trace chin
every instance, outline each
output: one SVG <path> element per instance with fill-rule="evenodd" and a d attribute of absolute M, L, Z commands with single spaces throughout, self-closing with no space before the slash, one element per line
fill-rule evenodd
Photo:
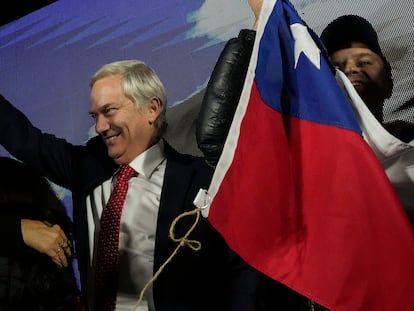
<path fill-rule="evenodd" d="M 365 88 L 361 86 L 357 86 L 356 88 L 355 86 L 355 89 L 359 95 L 363 98 L 365 94 Z"/>
<path fill-rule="evenodd" d="M 112 151 L 108 149 L 108 156 L 114 160 L 115 161 L 119 158 L 119 154 L 114 151 Z"/>

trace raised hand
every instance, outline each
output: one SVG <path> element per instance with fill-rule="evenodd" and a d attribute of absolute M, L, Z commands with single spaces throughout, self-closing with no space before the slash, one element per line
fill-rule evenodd
<path fill-rule="evenodd" d="M 254 30 L 258 29 L 257 28 L 259 18 L 261 10 L 262 4 L 263 4 L 263 0 L 248 0 L 248 2 L 254 14 L 255 18 L 255 22 L 252 28 Z"/>

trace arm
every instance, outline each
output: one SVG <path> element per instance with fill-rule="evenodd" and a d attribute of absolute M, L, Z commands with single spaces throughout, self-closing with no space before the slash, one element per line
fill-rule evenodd
<path fill-rule="evenodd" d="M 43 133 L 37 128 L 33 126 L 26 116 L 7 101 L 4 97 L 0 95 L 0 144 L 11 154 L 15 157 L 41 172 L 55 183 L 65 188 L 72 189 L 73 185 L 72 166 L 72 157 L 73 145 L 62 139 L 55 137 L 54 135 Z"/>
<path fill-rule="evenodd" d="M 254 25 L 252 26 L 252 30 L 257 30 L 258 23 L 260 15 L 263 2 L 263 0 L 248 0 L 249 5 L 254 15 L 255 19 Z"/>
<path fill-rule="evenodd" d="M 220 157 L 242 91 L 253 48 L 255 37 L 255 31 L 257 28 L 262 6 L 263 0 L 247 0 L 254 16 L 255 20 L 251 30 L 244 29 L 240 31 L 239 36 L 228 41 L 221 54 L 216 64 L 206 89 L 198 119 L 196 125 L 196 137 L 198 146 L 204 155 L 207 163 L 211 166 L 215 167 Z"/>
<path fill-rule="evenodd" d="M 203 153 L 206 159 L 207 163 L 214 167 L 217 163 L 222 151 L 242 90 L 248 67 L 253 47 L 255 36 L 255 31 L 247 30 L 241 30 L 238 37 L 228 41 L 221 54 L 215 66 L 205 92 L 196 126 L 196 135 L 198 147 Z"/>

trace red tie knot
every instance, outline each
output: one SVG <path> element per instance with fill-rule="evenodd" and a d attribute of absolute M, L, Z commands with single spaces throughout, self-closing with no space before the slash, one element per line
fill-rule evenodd
<path fill-rule="evenodd" d="M 131 178 L 136 175 L 136 173 L 134 169 L 128 165 L 123 165 L 120 167 L 120 171 L 118 175 L 118 180 L 124 180 L 128 181 Z"/>

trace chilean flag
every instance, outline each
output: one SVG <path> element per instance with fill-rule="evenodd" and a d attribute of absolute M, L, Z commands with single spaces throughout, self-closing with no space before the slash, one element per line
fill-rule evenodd
<path fill-rule="evenodd" d="M 223 235 L 230 247 L 255 268 L 332 311 L 414 310 L 414 234 L 404 211 L 384 171 L 373 152 L 364 140 L 350 104 L 336 81 L 318 37 L 305 25 L 289 1 L 277 0 L 264 0 L 253 53 L 241 98 L 227 139 L 210 187 L 201 200 L 197 196 L 195 203 L 215 228 Z"/>

